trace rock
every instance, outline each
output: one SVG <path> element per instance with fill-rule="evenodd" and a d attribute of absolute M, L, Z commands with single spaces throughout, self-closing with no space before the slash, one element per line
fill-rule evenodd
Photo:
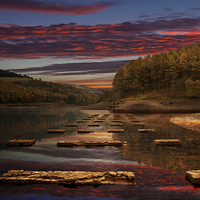
<path fill-rule="evenodd" d="M 15 140 L 11 140 L 7 142 L 7 145 L 10 146 L 33 146 L 31 145 L 35 144 L 35 140 L 17 140 L 13 139 Z"/>
<path fill-rule="evenodd" d="M 138 129 L 139 132 L 155 132 L 155 130 L 153 129 Z"/>
<path fill-rule="evenodd" d="M 79 146 L 92 147 L 96 147 L 111 146 L 124 146 L 122 145 L 127 143 L 126 142 L 118 141 L 86 141 L 81 140 L 77 141 L 61 141 L 57 143 L 57 146 L 60 147 L 68 147 Z"/>
<path fill-rule="evenodd" d="M 51 129 L 46 132 L 48 133 L 63 133 L 67 130 L 63 129 Z"/>
<path fill-rule="evenodd" d="M 94 131 L 88 130 L 79 129 L 77 132 L 80 133 L 92 133 Z"/>
<path fill-rule="evenodd" d="M 181 145 L 181 141 L 178 139 L 162 139 L 158 140 L 154 140 L 155 144 L 159 146 L 180 146 Z"/>
<path fill-rule="evenodd" d="M 200 185 L 200 170 L 193 170 L 189 171 L 186 171 L 185 174 L 186 178 L 191 181 L 193 185 Z"/>
<path fill-rule="evenodd" d="M 67 124 L 64 126 L 69 127 L 77 127 L 79 125 L 77 124 Z"/>
<path fill-rule="evenodd" d="M 88 124 L 88 126 L 100 126 L 100 124 Z"/>
<path fill-rule="evenodd" d="M 143 123 L 135 123 L 132 125 L 137 126 L 145 126 L 147 124 Z"/>
<path fill-rule="evenodd" d="M 123 126 L 123 124 L 119 123 L 115 123 L 113 124 L 109 125 L 111 126 Z"/>
<path fill-rule="evenodd" d="M 75 171 L 63 171 L 65 172 L 59 171 L 38 172 L 34 171 L 24 171 L 21 174 L 20 170 L 18 170 L 13 171 L 11 170 L 6 173 L 1 176 L 3 177 L 0 177 L 0 183 L 20 184 L 24 184 L 47 183 L 47 184 L 54 183 L 65 185 L 79 186 L 83 186 L 90 185 L 95 186 L 109 184 L 131 184 L 131 185 L 135 184 L 135 177 L 133 172 L 121 171 L 113 172 L 115 171 L 103 172 L 97 172 Z M 15 176 L 12 175 L 14 174 Z"/>

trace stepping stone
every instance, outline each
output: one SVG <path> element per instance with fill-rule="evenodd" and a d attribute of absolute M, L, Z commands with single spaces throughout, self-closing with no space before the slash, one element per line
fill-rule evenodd
<path fill-rule="evenodd" d="M 79 129 L 77 132 L 80 133 L 92 133 L 94 131 L 88 130 Z"/>
<path fill-rule="evenodd" d="M 124 146 L 122 145 L 127 144 L 127 142 L 117 141 L 87 141 L 80 140 L 76 141 L 61 141 L 57 143 L 57 146 L 60 147 L 69 147 L 78 146 L 93 147 L 97 147 L 112 146 Z"/>
<path fill-rule="evenodd" d="M 133 172 L 127 171 L 111 171 L 101 172 L 79 171 L 34 171 L 14 170 L 10 170 L 2 175 L 0 178 L 0 183 L 13 184 L 35 184 L 40 183 L 44 184 L 55 183 L 60 185 L 73 186 L 93 186 L 117 184 L 123 185 L 134 185 L 136 184 L 135 180 L 135 176 Z"/>
<path fill-rule="evenodd" d="M 100 124 L 88 124 L 88 126 L 100 126 Z"/>
<path fill-rule="evenodd" d="M 79 125 L 77 124 L 66 124 L 65 127 L 77 127 Z"/>
<path fill-rule="evenodd" d="M 185 174 L 186 178 L 190 181 L 191 181 L 193 185 L 200 185 L 200 170 L 189 170 L 191 171 L 186 171 Z"/>
<path fill-rule="evenodd" d="M 108 129 L 108 133 L 120 133 L 124 132 L 124 129 Z"/>
<path fill-rule="evenodd" d="M 155 132 L 155 130 L 153 129 L 138 129 L 139 132 Z"/>
<path fill-rule="evenodd" d="M 154 140 L 155 144 L 159 146 L 180 146 L 181 144 L 180 140 L 178 139 L 162 139 L 158 140 Z"/>
<path fill-rule="evenodd" d="M 51 129 L 46 132 L 48 133 L 63 133 L 67 130 L 63 129 Z"/>
<path fill-rule="evenodd" d="M 137 126 L 145 126 L 147 124 L 143 123 L 135 123 L 132 125 Z"/>
<path fill-rule="evenodd" d="M 123 124 L 119 123 L 115 123 L 117 124 L 112 124 L 109 126 L 123 126 Z"/>
<path fill-rule="evenodd" d="M 13 139 L 15 140 L 11 140 L 7 142 L 7 145 L 10 146 L 33 146 L 31 145 L 35 144 L 35 140 L 17 140 Z"/>

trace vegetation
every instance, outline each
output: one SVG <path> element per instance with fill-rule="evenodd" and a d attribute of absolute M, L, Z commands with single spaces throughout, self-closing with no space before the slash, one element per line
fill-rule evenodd
<path fill-rule="evenodd" d="M 188 97 L 200 97 L 200 43 L 193 45 L 186 45 L 181 49 L 173 50 L 167 53 L 166 52 L 158 54 L 145 56 L 144 58 L 140 57 L 136 60 L 132 60 L 123 67 L 120 68 L 116 74 L 113 80 L 113 94 L 116 98 L 120 98 L 130 96 L 139 97 L 137 96 L 152 94 L 152 92 L 161 92 L 165 91 L 169 92 L 180 93 Z"/>
<path fill-rule="evenodd" d="M 7 81 L 0 79 L 0 103 L 38 103 L 45 102 L 62 103 L 80 105 L 87 105 L 96 102 L 96 95 L 88 93 L 84 91 L 71 86 L 71 85 L 62 84 L 49 82 L 45 82 L 40 80 L 35 80 L 25 75 L 23 76 L 16 76 L 11 72 L 12 77 L 15 77 L 12 82 L 11 78 Z M 5 73 L 8 78 L 9 74 L 8 71 Z M 2 75 L 4 70 L 1 70 Z"/>

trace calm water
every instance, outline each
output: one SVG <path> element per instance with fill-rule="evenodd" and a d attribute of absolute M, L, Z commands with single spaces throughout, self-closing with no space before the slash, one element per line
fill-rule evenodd
<path fill-rule="evenodd" d="M 157 131 L 153 133 L 139 133 L 138 130 L 128 118 L 131 114 L 115 114 L 105 110 L 99 111 L 80 111 L 73 108 L 16 108 L 12 109 L 0 109 L 0 116 L 1 137 L 0 142 L 0 175 L 12 169 L 37 170 L 51 171 L 58 170 L 109 171 L 131 171 L 135 173 L 136 179 L 136 186 L 128 186 L 116 185 L 102 186 L 95 188 L 90 186 L 73 188 L 69 188 L 53 184 L 46 185 L 42 184 L 18 185 L 0 184 L 0 199 L 23 199 L 44 199 L 57 200 L 68 199 L 79 200 L 90 199 L 101 200 L 140 199 L 144 200 L 157 199 L 200 199 L 200 189 L 192 186 L 190 182 L 186 180 L 184 175 L 185 171 L 193 169 L 199 169 L 200 163 L 200 133 L 183 128 L 170 122 L 170 118 L 185 115 L 171 114 L 131 115 L 146 123 L 146 127 L 153 128 Z M 87 148 L 83 147 L 65 148 L 56 148 L 57 141 L 66 140 L 76 140 L 74 139 L 97 140 L 119 140 L 128 142 L 127 146 L 119 147 L 109 147 Z M 99 127 L 88 127 L 87 125 L 99 117 L 96 117 L 85 123 L 81 123 L 76 127 L 65 127 L 65 125 L 98 113 L 100 117 L 104 114 L 110 114 L 106 121 L 102 123 Z M 7 147 L 6 142 L 11 139 L 36 139 L 36 144 L 31 147 Z M 106 134 L 101 134 L 101 132 L 107 132 L 114 117 L 120 118 L 123 122 L 124 133 Z M 180 139 L 183 144 L 179 147 L 156 147 L 153 141 L 156 139 Z M 66 128 L 65 134 L 48 134 L 47 129 Z M 91 129 L 99 134 L 77 134 L 77 129 Z"/>

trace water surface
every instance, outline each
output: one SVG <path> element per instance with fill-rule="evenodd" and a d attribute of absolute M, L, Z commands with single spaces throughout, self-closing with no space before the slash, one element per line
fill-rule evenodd
<path fill-rule="evenodd" d="M 190 182 L 186 180 L 184 175 L 185 171 L 192 169 L 199 169 L 200 163 L 200 147 L 199 132 L 187 129 L 170 122 L 171 118 L 185 116 L 184 114 L 151 114 L 147 115 L 143 114 L 115 114 L 105 110 L 99 111 L 81 111 L 74 108 L 13 108 L 11 109 L 0 109 L 1 138 L 0 143 L 0 175 L 12 169 L 55 171 L 65 170 L 102 171 L 131 171 L 135 173 L 136 179 L 136 186 L 125 186 L 121 185 L 101 186 L 96 188 L 87 186 L 85 187 L 69 188 L 54 184 L 47 185 L 43 184 L 16 185 L 0 184 L 0 199 L 87 199 L 174 199 L 200 199 L 200 189 L 192 186 Z M 57 148 L 57 142 L 63 140 L 78 140 L 76 139 L 95 140 L 116 140 L 127 141 L 127 145 L 122 147 L 109 147 L 87 148 L 83 147 L 63 148 Z M 36 139 L 36 144 L 31 147 L 10 147 L 6 146 L 6 142 L 11 139 Z M 180 147 L 157 147 L 153 144 L 155 139 L 180 139 L 182 144 Z M 117 117 L 123 121 L 123 125 L 124 133 L 101 134 L 109 129 L 114 117 Z M 141 121 L 146 123 L 146 127 L 155 129 L 155 133 L 139 133 L 138 128 L 129 120 L 130 116 L 134 117 Z M 79 123 L 78 127 L 65 127 L 65 124 L 72 123 L 97 113 L 100 115 L 93 118 L 85 123 Z M 87 125 L 103 115 L 108 113 L 111 115 L 98 127 L 88 127 Z M 66 128 L 65 134 L 48 134 L 47 129 Z M 87 129 L 94 130 L 95 134 L 78 134 L 77 129 Z"/>

